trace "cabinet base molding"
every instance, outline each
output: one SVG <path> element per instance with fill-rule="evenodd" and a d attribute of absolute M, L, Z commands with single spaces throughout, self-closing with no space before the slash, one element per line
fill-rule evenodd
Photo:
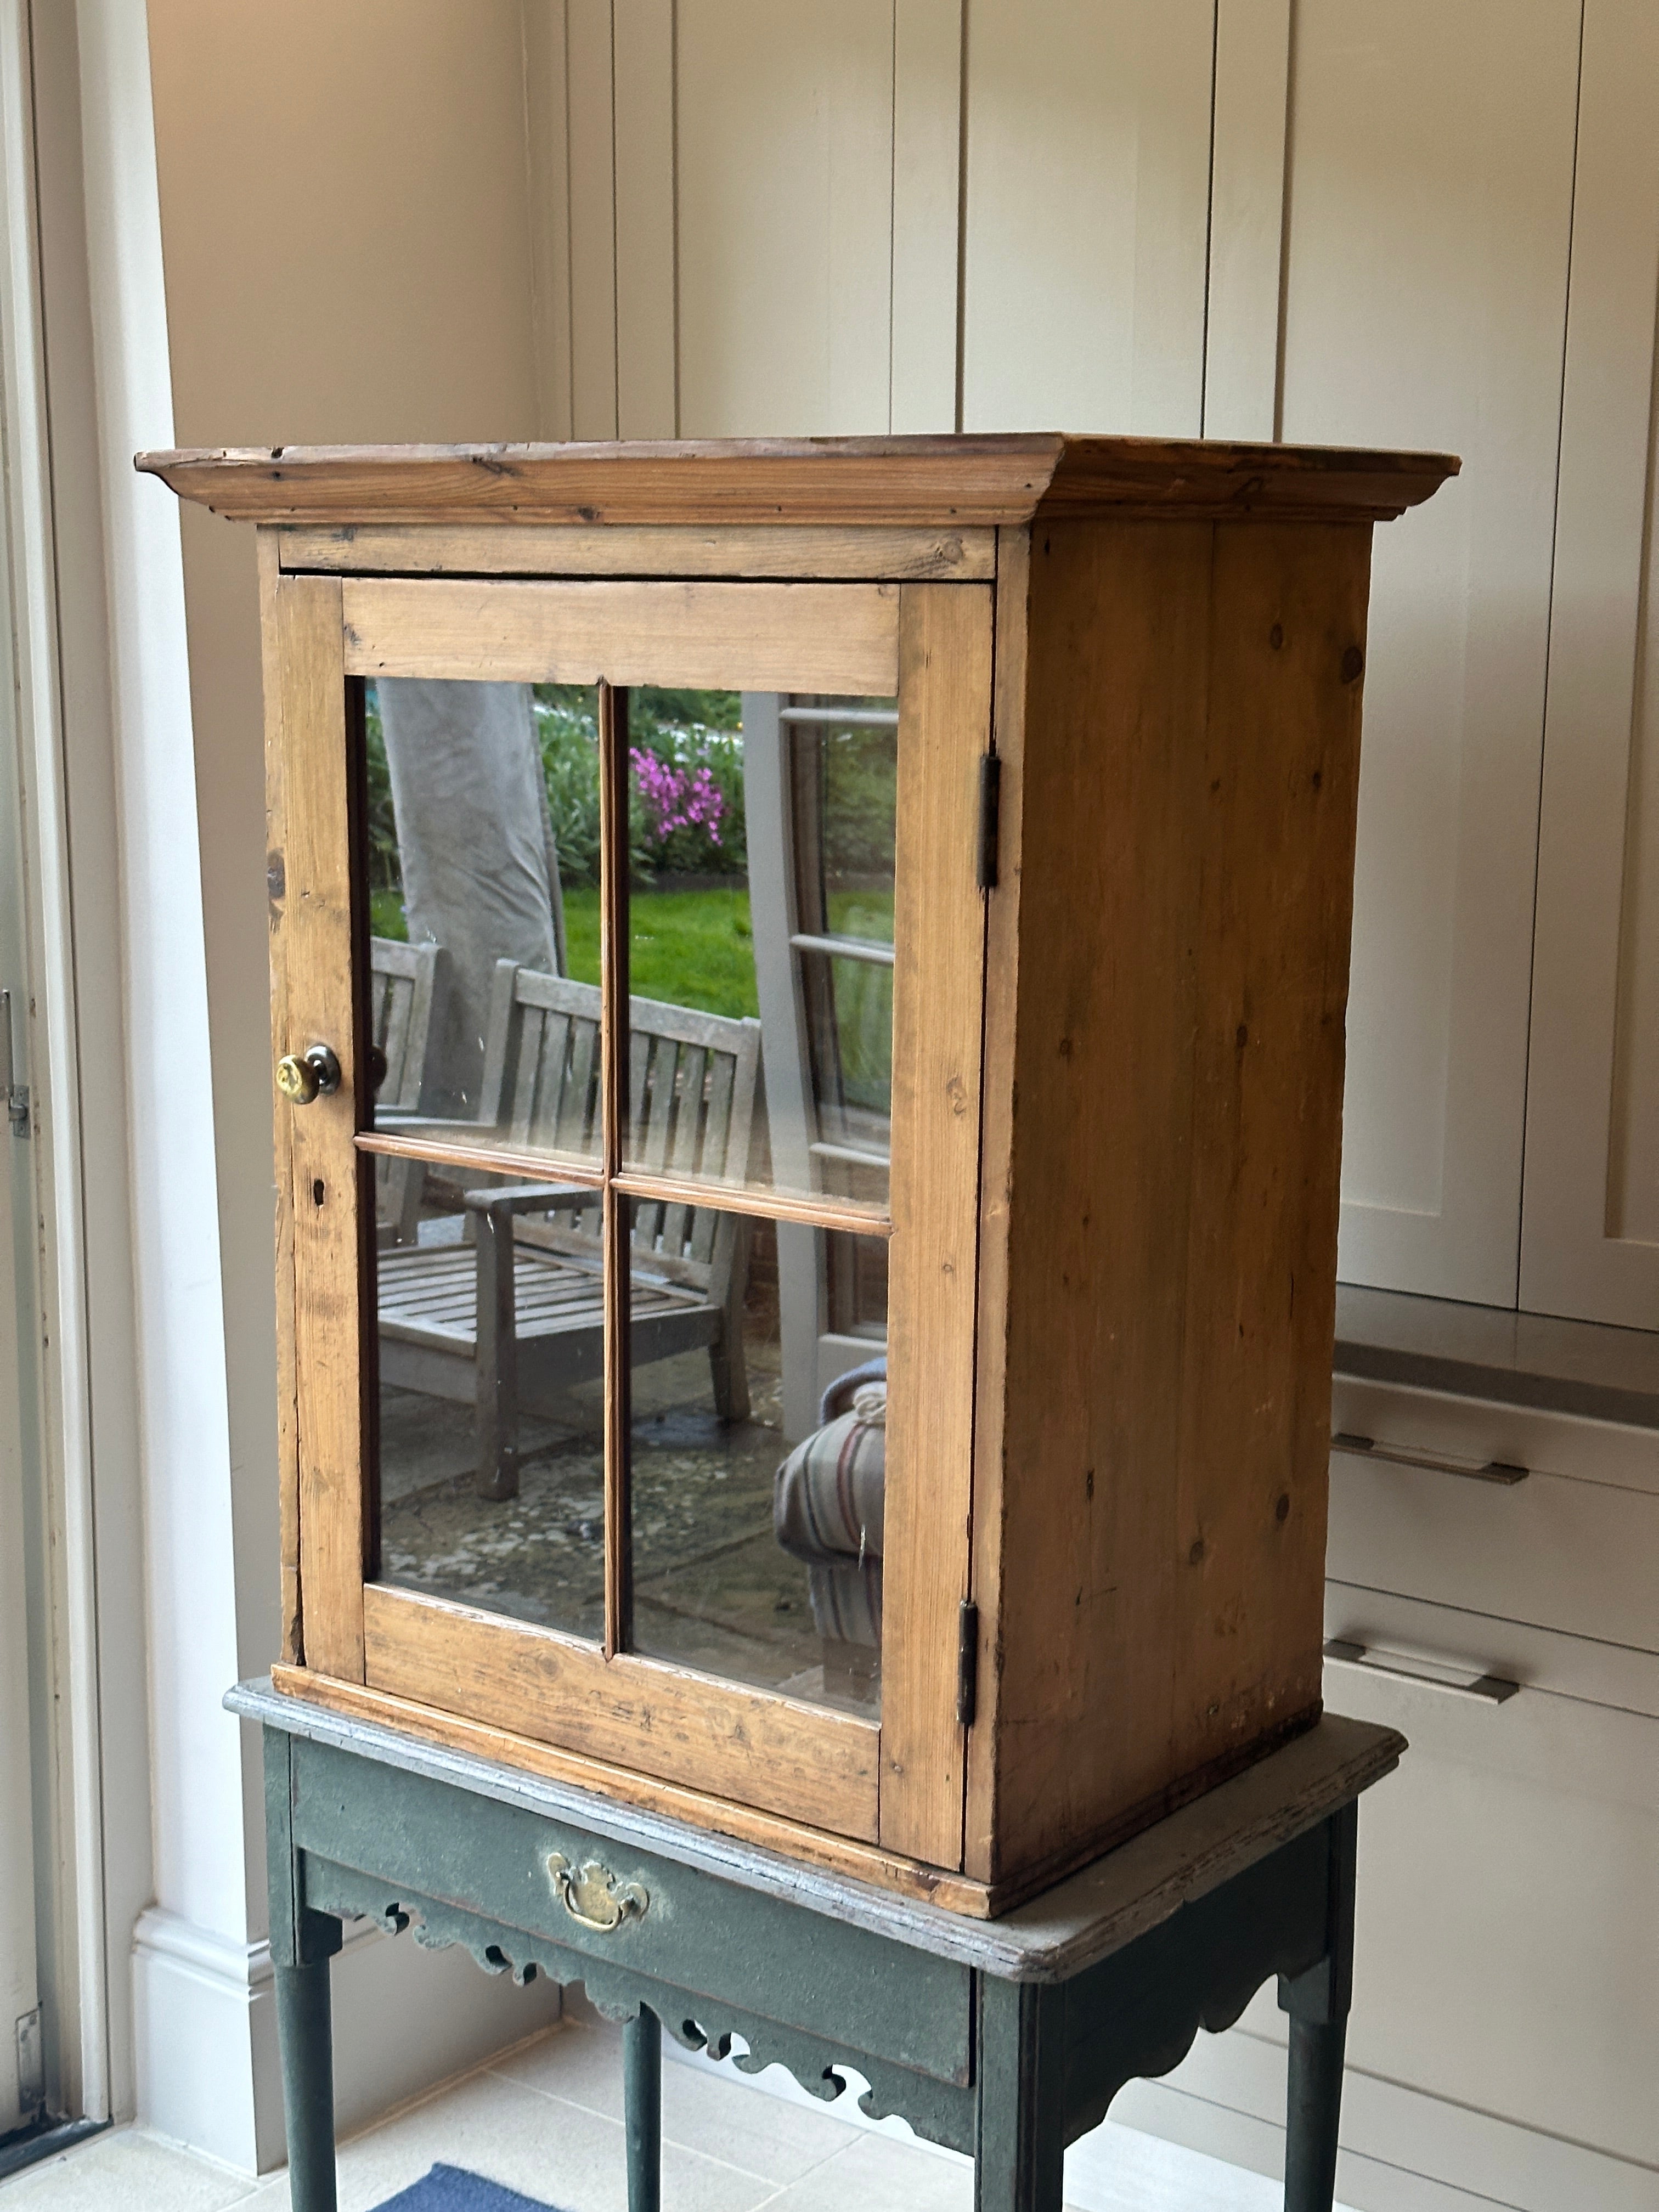
<path fill-rule="evenodd" d="M 568 1752 L 392 1694 L 280 1663 L 271 1668 L 271 1686 L 282 1694 L 301 1697 L 345 1715 L 409 1729 L 444 1746 L 490 1759 L 571 1786 L 594 1791 L 628 1804 L 684 1819 L 706 1828 L 972 1917 L 986 1919 L 1002 1908 L 1002 1901 L 986 1884 L 696 1790 Z"/>
<path fill-rule="evenodd" d="M 1595 2212 L 1651 2212 L 1656 2179 L 1652 2168 L 1350 2068 L 1345 2075 L 1337 2202 L 1356 2212 L 1562 2212 L 1565 2207 L 1595 2207 Z M 1111 2119 L 1275 2179 L 1284 2171 L 1283 2046 L 1270 2038 L 1239 2027 L 1219 2037 L 1202 2037 L 1173 2077 L 1129 2083 L 1113 2104 Z M 1086 2205 L 1090 2138 L 1068 2154 L 1067 2197 Z"/>

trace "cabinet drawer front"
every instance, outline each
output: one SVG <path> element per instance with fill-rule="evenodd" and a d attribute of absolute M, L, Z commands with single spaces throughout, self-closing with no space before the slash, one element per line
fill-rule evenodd
<path fill-rule="evenodd" d="M 1456 1673 L 1467 1681 L 1484 1675 L 1659 1719 L 1659 1655 L 1392 1593 L 1328 1581 L 1325 1596 L 1326 1638 L 1363 1649 L 1366 1668 Z M 1339 1662 L 1329 1675 L 1332 1682 L 1346 1681 L 1350 1669 Z M 1334 1700 L 1338 1710 L 1346 1710 L 1340 1692 Z"/>
<path fill-rule="evenodd" d="M 1659 2107 L 1650 2092 L 1659 2071 L 1659 2017 L 1651 1996 L 1659 1977 L 1659 1722 L 1527 1689 L 1498 1706 L 1335 1666 L 1327 1668 L 1326 1698 L 1334 1708 L 1401 1729 L 1412 1741 L 1400 1771 L 1366 1796 L 1360 1817 L 1355 1999 L 1348 2045 L 1349 2063 L 1366 2072 L 1632 2160 L 1659 2162 Z"/>
<path fill-rule="evenodd" d="M 296 1740 L 293 1754 L 293 1831 L 295 1845 L 330 1863 L 373 1876 L 388 1907 L 398 1902 L 399 1888 L 501 1922 L 568 1952 L 613 1963 L 841 2044 L 853 2023 L 862 2049 L 940 2081 L 963 2083 L 970 2075 L 971 1970 L 917 1954 L 908 1960 L 901 2008 L 878 2002 L 891 1945 L 845 1923 L 532 1813 L 313 1743 Z M 572 1876 L 596 1863 L 604 1877 L 572 1899 L 592 1917 L 608 1917 L 607 1890 L 625 1915 L 611 1929 L 587 1926 L 567 1905 L 555 1854 Z"/>
<path fill-rule="evenodd" d="M 1533 1428 L 1503 1408 L 1459 1406 L 1421 1394 L 1355 1394 L 1339 1389 L 1334 1406 L 1339 1431 L 1374 1437 L 1378 1451 L 1333 1449 L 1327 1573 L 1339 1581 L 1653 1652 L 1659 1649 L 1659 1492 L 1638 1486 L 1649 1446 L 1659 1455 L 1659 1443 L 1639 1432 L 1612 1431 L 1626 1446 L 1624 1460 L 1613 1459 L 1597 1425 L 1585 1424 L 1585 1457 L 1599 1472 L 1586 1479 L 1568 1464 L 1570 1437 Z M 1492 1461 L 1525 1466 L 1526 1479 L 1509 1483 L 1477 1478 L 1473 1471 Z M 1405 1458 L 1447 1459 L 1452 1468 L 1404 1463 Z"/>

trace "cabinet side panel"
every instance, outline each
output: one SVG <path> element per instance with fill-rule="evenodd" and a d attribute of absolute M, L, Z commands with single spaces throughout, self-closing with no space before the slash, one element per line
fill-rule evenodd
<path fill-rule="evenodd" d="M 1081 523 L 1041 526 L 1032 535 L 1019 869 L 1019 962 L 1012 1091 L 1001 1480 L 1004 1487 L 993 1877 L 1047 1861 L 1159 1783 L 1173 1731 L 1176 1513 L 1191 1125 L 1198 917 L 1202 882 L 1204 738 L 1211 526 Z"/>
<path fill-rule="evenodd" d="M 1172 1781 L 1228 1763 L 1319 1706 L 1345 1043 L 1370 531 L 1368 526 L 1218 526 L 1212 588 L 1204 884 L 1197 921 L 1198 989 L 1175 1575 L 1176 1692 L 1170 1762 Z"/>
<path fill-rule="evenodd" d="M 881 1841 L 884 1848 L 955 1869 L 961 1863 L 963 1813 L 963 1730 L 957 1716 L 960 1605 L 967 1595 L 973 1446 L 975 1265 L 984 908 L 976 874 L 980 761 L 990 738 L 993 607 L 989 586 L 921 584 L 901 587 L 900 664 L 890 1322 L 889 1463 L 895 1472 L 885 1502 Z"/>
<path fill-rule="evenodd" d="M 276 592 L 283 751 L 285 1035 L 277 1035 L 277 1051 L 301 1054 L 319 1041 L 335 1049 L 343 1075 L 338 1089 L 298 1109 L 280 1104 L 290 1153 L 300 1565 L 307 1664 L 350 1682 L 363 1680 L 364 1486 L 362 1478 L 363 1391 L 360 1313 L 362 1173 L 355 1144 L 356 1091 L 349 823 L 349 772 L 340 583 L 332 578 L 282 579 Z"/>
<path fill-rule="evenodd" d="M 1024 764 L 1004 1401 L 1004 1515 L 994 1869 L 998 1879 L 1074 1861 L 1147 1820 L 1316 1707 L 1341 1089 L 1360 688 L 1349 651 L 1363 647 L 1368 532 L 1361 527 L 1081 524 L 1042 530 L 1034 541 Z"/>

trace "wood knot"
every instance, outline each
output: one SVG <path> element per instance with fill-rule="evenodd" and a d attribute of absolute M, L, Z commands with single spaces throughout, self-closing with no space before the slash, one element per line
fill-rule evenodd
<path fill-rule="evenodd" d="M 1356 645 L 1351 645 L 1342 654 L 1340 664 L 1340 677 L 1344 684 L 1351 684 L 1358 680 L 1364 672 L 1364 658 L 1362 650 Z"/>

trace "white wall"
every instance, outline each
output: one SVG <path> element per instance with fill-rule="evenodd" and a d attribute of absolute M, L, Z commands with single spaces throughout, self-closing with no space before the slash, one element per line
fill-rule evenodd
<path fill-rule="evenodd" d="M 280 2109 L 264 1922 L 259 1754 L 219 1705 L 230 1680 L 267 1665 L 276 1646 L 269 1063 L 265 1018 L 260 710 L 252 542 L 204 519 L 183 562 L 177 506 L 131 466 L 134 448 L 191 438 L 521 435 L 534 427 L 522 27 L 518 6 L 358 9 L 343 29 L 325 9 L 155 8 L 135 0 L 34 10 L 32 93 L 8 109 L 8 158 L 40 207 L 10 223 L 6 369 L 11 528 L 26 544 L 28 454 L 18 361 L 50 399 L 49 538 L 32 543 L 27 613 L 63 650 L 43 676 L 33 868 L 68 858 L 70 909 L 40 954 L 40 1153 L 56 1170 L 46 1258 L 63 1273 L 58 1319 L 47 1322 L 57 1471 L 51 1501 L 75 1715 L 63 1724 L 61 1955 L 62 2096 L 96 2117 L 132 2112 L 249 2171 L 281 2154 Z M 348 2125 L 550 2017 L 556 1993 L 506 1989 L 457 1953 L 436 1957 L 373 1936 L 350 1942 L 338 1967 L 340 2114 Z M 155 115 L 173 225 L 166 294 Z M 297 66 L 316 95 L 300 104 L 277 93 Z M 97 1595 L 96 1620 L 77 1609 L 76 1573 Z M 30 329 L 37 252 L 41 340 Z M 169 356 L 169 307 L 187 337 Z"/>

